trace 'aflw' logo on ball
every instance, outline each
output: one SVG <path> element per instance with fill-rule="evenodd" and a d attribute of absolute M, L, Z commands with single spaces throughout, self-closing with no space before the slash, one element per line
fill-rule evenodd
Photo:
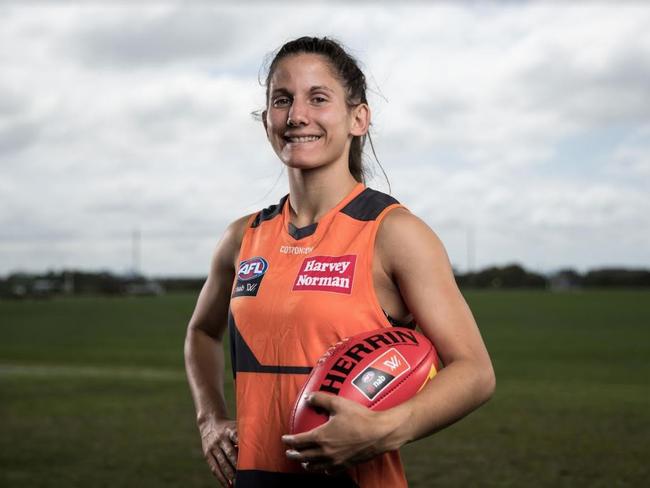
<path fill-rule="evenodd" d="M 389 368 L 392 370 L 390 371 L 394 371 L 402 364 L 397 356 L 393 356 L 389 359 L 383 362 L 383 364 Z"/>
<path fill-rule="evenodd" d="M 410 370 L 410 366 L 402 354 L 396 348 L 391 348 L 376 359 L 351 382 L 365 397 L 371 400 L 380 392 L 390 384 Z"/>

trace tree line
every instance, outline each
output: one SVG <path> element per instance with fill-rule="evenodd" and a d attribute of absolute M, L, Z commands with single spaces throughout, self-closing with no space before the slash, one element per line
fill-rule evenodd
<path fill-rule="evenodd" d="M 585 288 L 641 288 L 650 287 L 650 269 L 610 268 L 595 269 L 582 273 L 572 269 L 563 269 L 553 273 L 544 274 L 528 271 L 518 264 L 512 264 L 501 267 L 493 266 L 477 272 L 461 273 L 454 273 L 460 288 L 519 288 L 556 289 L 554 290 Z"/>
<path fill-rule="evenodd" d="M 86 295 L 93 294 L 116 295 L 158 295 L 165 292 L 186 291 L 199 291 L 205 281 L 205 277 L 173 277 L 153 279 L 135 273 L 120 275 L 106 271 L 94 272 L 71 270 L 57 272 L 51 271 L 42 274 L 14 273 L 0 278 L 0 296 L 17 298 L 30 297 L 47 297 L 55 295 Z M 545 274 L 529 271 L 517 263 L 503 266 L 491 266 L 475 272 L 462 273 L 455 271 L 455 277 L 460 289 L 515 289 L 520 288 L 562 290 L 586 288 L 650 288 L 650 269 L 608 268 L 595 269 L 582 273 L 572 269 L 564 269 L 553 273 Z"/>

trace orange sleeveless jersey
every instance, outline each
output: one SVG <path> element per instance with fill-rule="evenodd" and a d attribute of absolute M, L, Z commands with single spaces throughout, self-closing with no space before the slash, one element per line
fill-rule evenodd
<path fill-rule="evenodd" d="M 394 488 L 407 486 L 398 451 L 388 453 L 354 467 L 336 478 L 306 473 L 299 464 L 286 458 L 281 436 L 287 433 L 292 406 L 311 369 L 329 346 L 350 335 L 391 325 L 379 304 L 374 291 L 372 265 L 375 238 L 380 222 L 389 211 L 401 206 L 394 198 L 358 183 L 346 198 L 314 224 L 298 229 L 290 223 L 288 196 L 252 217 L 243 237 L 230 305 L 229 326 L 232 365 L 235 377 L 239 447 L 236 482 L 238 488 L 256 487 L 325 486 L 373 488 L 377 487 Z"/>

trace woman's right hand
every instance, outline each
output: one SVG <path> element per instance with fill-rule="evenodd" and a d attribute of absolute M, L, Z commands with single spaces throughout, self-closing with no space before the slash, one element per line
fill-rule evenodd
<path fill-rule="evenodd" d="M 225 488 L 232 487 L 234 483 L 237 462 L 238 446 L 238 442 L 236 421 L 227 419 L 217 420 L 211 419 L 199 425 L 202 443 L 202 449 L 207 462 L 213 474 Z"/>
<path fill-rule="evenodd" d="M 225 358 L 224 347 L 224 334 L 228 327 L 228 316 L 233 283 L 238 267 L 238 262 L 242 239 L 252 215 L 248 215 L 239 219 L 228 226 L 214 253 L 208 277 L 198 297 L 196 306 L 188 325 L 184 348 L 186 371 L 197 414 L 197 424 L 201 437 L 203 454 L 211 470 L 222 486 L 227 487 L 234 485 L 238 453 L 238 439 L 236 422 L 228 419 L 228 411 L 224 393 Z"/>

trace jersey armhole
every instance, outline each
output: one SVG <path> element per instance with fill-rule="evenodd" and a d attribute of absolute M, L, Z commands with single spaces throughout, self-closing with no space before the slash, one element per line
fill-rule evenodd
<path fill-rule="evenodd" d="M 248 231 L 249 228 L 251 228 L 253 223 L 256 218 L 261 212 L 259 211 L 251 214 L 247 220 L 245 233 L 244 234 Z"/>
<path fill-rule="evenodd" d="M 373 272 L 375 253 L 375 246 L 377 234 L 383 220 L 390 211 L 400 208 L 408 210 L 404 205 L 397 203 L 388 206 L 379 214 L 375 220 L 375 224 L 372 231 L 370 239 L 370 246 L 369 265 L 367 269 L 367 281 L 370 285 L 370 293 L 374 311 L 377 318 L 385 327 L 395 327 L 388 315 L 384 310 L 379 302 L 375 287 Z"/>

